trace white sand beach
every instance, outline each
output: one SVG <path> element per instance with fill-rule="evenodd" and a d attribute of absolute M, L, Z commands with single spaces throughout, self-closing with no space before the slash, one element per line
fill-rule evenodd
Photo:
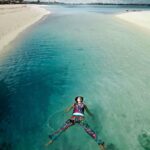
<path fill-rule="evenodd" d="M 117 15 L 115 16 L 121 19 L 130 23 L 132 23 L 141 27 L 142 27 L 146 28 L 150 30 L 150 11 L 137 11 L 133 12 L 128 12 Z"/>
<path fill-rule="evenodd" d="M 44 16 L 51 13 L 42 7 L 38 5 L 28 5 L 22 4 L 24 5 L 0 5 L 0 44 L 0 51 L 2 51 L 4 47 L 10 43 L 13 40 L 17 37 L 17 35 L 31 25 L 39 20 Z"/>

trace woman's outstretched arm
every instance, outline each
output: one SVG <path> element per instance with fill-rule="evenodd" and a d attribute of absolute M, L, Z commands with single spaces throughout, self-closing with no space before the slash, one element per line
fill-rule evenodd
<path fill-rule="evenodd" d="M 72 108 L 73 110 L 74 105 L 73 103 L 72 105 L 65 109 L 65 112 L 69 112 Z"/>
<path fill-rule="evenodd" d="M 85 109 L 87 113 L 91 116 L 94 116 L 90 111 L 86 105 L 85 104 Z"/>

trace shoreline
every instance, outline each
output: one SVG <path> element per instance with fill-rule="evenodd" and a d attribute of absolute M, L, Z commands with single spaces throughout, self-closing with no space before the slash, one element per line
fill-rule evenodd
<path fill-rule="evenodd" d="M 19 4 L 21 5 L 1 5 L 0 8 L 0 18 L 1 22 L 0 27 L 0 44 L 1 42 L 0 48 L 0 52 L 11 42 L 22 32 L 27 28 L 35 23 L 41 19 L 46 15 L 52 13 L 41 6 L 37 5 Z"/>
<path fill-rule="evenodd" d="M 143 28 L 150 30 L 150 11 L 130 11 L 123 13 L 122 13 L 114 16 L 117 17 L 119 19 L 120 19 L 127 22 Z"/>

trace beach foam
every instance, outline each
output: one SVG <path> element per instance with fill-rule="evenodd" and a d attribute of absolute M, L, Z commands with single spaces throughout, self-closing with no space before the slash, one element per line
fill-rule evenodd
<path fill-rule="evenodd" d="M 0 8 L 0 21 L 1 19 L 0 28 L 0 51 L 2 51 L 4 47 L 10 43 L 13 40 L 17 37 L 17 35 L 31 25 L 39 20 L 44 16 L 50 13 L 50 12 L 43 8 L 38 5 L 1 5 Z"/>

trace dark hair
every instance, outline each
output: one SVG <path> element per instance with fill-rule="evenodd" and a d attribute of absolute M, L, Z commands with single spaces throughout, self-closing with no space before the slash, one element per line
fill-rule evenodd
<path fill-rule="evenodd" d="M 80 98 L 81 98 L 82 103 L 83 101 L 83 97 L 81 96 L 77 96 L 76 98 L 75 96 L 75 100 L 77 103 L 77 99 Z"/>

